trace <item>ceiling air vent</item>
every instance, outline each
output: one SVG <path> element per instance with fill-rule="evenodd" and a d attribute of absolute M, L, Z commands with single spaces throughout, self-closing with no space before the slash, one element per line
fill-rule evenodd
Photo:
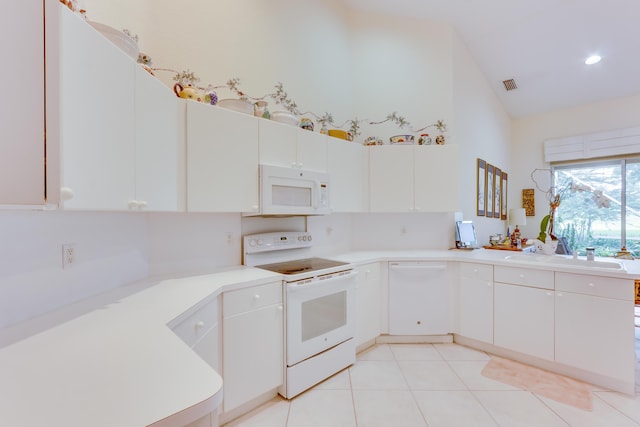
<path fill-rule="evenodd" d="M 517 89 L 517 87 L 516 83 L 514 79 L 507 79 L 509 80 L 505 80 L 502 82 L 507 92 L 508 91 L 509 91 Z"/>

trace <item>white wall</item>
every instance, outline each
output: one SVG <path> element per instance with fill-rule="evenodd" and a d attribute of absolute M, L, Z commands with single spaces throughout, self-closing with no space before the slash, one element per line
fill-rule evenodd
<path fill-rule="evenodd" d="M 619 129 L 640 126 L 640 96 L 634 96 L 590 104 L 575 108 L 514 120 L 513 127 L 512 161 L 514 165 L 518 165 L 518 172 L 510 177 L 510 191 L 513 197 L 521 204 L 521 190 L 527 188 L 536 188 L 529 174 L 536 168 L 548 168 L 549 164 L 544 162 L 543 143 L 546 139 L 586 134 L 601 131 Z M 549 213 L 549 208 L 543 193 L 535 189 L 535 217 L 528 217 L 526 226 L 520 228 L 524 236 L 535 239 L 539 231 L 539 224 L 543 216 Z"/>
<path fill-rule="evenodd" d="M 122 214 L 38 211 L 28 212 L 0 211 L 0 313 L 0 328 L 30 318 L 61 306 L 142 278 L 147 275 L 147 227 L 144 215 Z M 62 244 L 73 243 L 76 257 L 74 265 L 70 268 L 62 270 Z"/>
<path fill-rule="evenodd" d="M 476 217 L 476 163 L 478 157 L 510 174 L 507 200 L 509 207 L 520 206 L 514 195 L 514 188 L 511 184 L 511 177 L 518 173 L 517 164 L 511 160 L 511 139 L 510 118 L 500 103 L 490 84 L 479 69 L 460 36 L 454 33 L 453 38 L 453 101 L 455 128 L 455 142 L 460 145 L 459 182 L 459 205 L 464 219 L 474 221 L 479 244 L 487 244 L 489 235 L 506 232 L 506 222 L 496 218 Z"/>
<path fill-rule="evenodd" d="M 138 34 L 141 50 L 151 56 L 155 66 L 194 71 L 205 83 L 223 84 L 231 77 L 241 78 L 241 89 L 253 96 L 270 92 L 279 80 L 299 106 L 321 114 L 328 110 L 338 122 L 353 118 L 377 120 L 394 111 L 405 116 L 416 128 L 443 119 L 450 126 L 449 143 L 461 144 L 461 206 L 467 218 L 475 212 L 475 156 L 479 156 L 498 165 L 507 164 L 508 121 L 464 47 L 449 25 L 375 15 L 350 14 L 339 0 L 223 0 L 214 2 L 202 0 L 168 1 L 81 0 L 90 19 Z M 97 293 L 147 276 L 175 272 L 200 271 L 241 263 L 241 236 L 244 224 L 239 214 L 215 214 L 211 215 L 0 211 L 2 266 L 0 273 L 0 328 Z M 454 242 L 451 214 L 379 215 L 360 214 L 309 218 L 301 223 L 292 219 L 292 227 L 305 227 L 316 236 L 315 254 L 324 255 L 351 249 L 388 248 L 445 248 Z M 70 242 L 76 243 L 77 263 L 73 269 L 61 270 L 61 245 Z M 363 137 L 373 134 L 386 138 L 401 131 L 393 125 L 363 129 Z M 488 220 L 490 225 L 478 224 L 489 235 L 498 220 Z M 172 73 L 157 74 L 166 84 L 171 84 Z M 221 89 L 221 98 L 231 94 Z"/>

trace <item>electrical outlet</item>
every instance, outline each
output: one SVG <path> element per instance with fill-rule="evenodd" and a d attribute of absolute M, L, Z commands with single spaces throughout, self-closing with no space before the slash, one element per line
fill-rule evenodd
<path fill-rule="evenodd" d="M 227 232 L 226 234 L 227 240 L 227 245 L 230 246 L 234 243 L 233 242 L 232 237 L 233 237 L 231 232 Z"/>
<path fill-rule="evenodd" d="M 76 261 L 75 254 L 75 244 L 62 244 L 62 268 L 65 269 L 69 268 L 74 265 Z"/>

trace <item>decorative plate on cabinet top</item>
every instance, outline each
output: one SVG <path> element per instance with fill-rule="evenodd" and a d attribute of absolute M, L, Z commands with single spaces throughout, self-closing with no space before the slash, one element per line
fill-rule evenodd
<path fill-rule="evenodd" d="M 136 41 L 131 37 L 123 32 L 102 23 L 91 21 L 87 21 L 90 25 L 128 55 L 128 56 L 137 61 L 139 52 L 139 48 Z"/>
<path fill-rule="evenodd" d="M 393 145 L 410 145 L 414 144 L 414 136 L 412 135 L 397 135 L 390 137 L 390 143 Z"/>
<path fill-rule="evenodd" d="M 294 126 L 298 126 L 299 120 L 295 115 L 287 111 L 275 111 L 270 114 L 270 119 L 281 123 L 288 124 Z"/>
<path fill-rule="evenodd" d="M 254 112 L 254 105 L 250 102 L 238 99 L 223 99 L 218 101 L 216 105 L 223 108 L 253 116 Z"/>

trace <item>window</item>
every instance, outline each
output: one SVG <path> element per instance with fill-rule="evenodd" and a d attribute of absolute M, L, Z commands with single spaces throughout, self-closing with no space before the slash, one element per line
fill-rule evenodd
<path fill-rule="evenodd" d="M 571 249 L 582 255 L 586 254 L 585 248 L 591 246 L 596 248 L 596 256 L 613 256 L 624 246 L 636 256 L 640 256 L 640 158 L 584 163 L 577 163 L 553 166 L 553 174 L 556 190 L 562 192 L 562 200 L 556 215 L 556 235 L 566 238 Z"/>

